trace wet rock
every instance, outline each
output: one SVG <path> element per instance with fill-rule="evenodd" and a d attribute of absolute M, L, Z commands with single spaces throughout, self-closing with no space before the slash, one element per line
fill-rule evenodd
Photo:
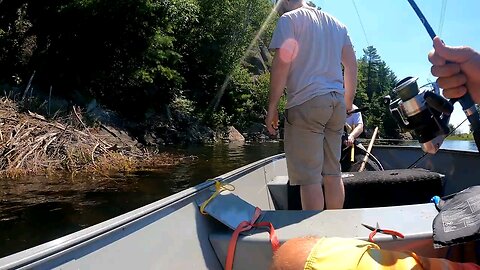
<path fill-rule="evenodd" d="M 234 127 L 232 126 L 231 125 L 228 129 L 228 140 L 231 142 L 244 142 L 245 140 L 244 136 Z"/>

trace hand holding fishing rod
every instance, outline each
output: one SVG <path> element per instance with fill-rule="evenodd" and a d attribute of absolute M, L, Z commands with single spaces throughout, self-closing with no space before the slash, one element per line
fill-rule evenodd
<path fill-rule="evenodd" d="M 459 98 L 468 92 L 476 104 L 480 104 L 480 54 L 471 48 L 466 46 L 454 47 L 445 45 L 439 37 L 435 37 L 433 41 L 434 48 L 428 55 L 429 60 L 432 64 L 431 75 L 438 77 L 438 84 L 443 90 L 444 96 L 448 98 Z"/>
<path fill-rule="evenodd" d="M 429 60 L 433 65 L 431 70 L 433 75 L 439 78 L 437 82 L 440 87 L 444 89 L 443 93 L 445 97 L 454 99 L 453 102 L 464 99 L 472 99 L 475 103 L 480 104 L 480 54 L 468 46 L 462 46 L 456 47 L 448 46 L 437 36 L 422 13 L 419 9 L 414 0 L 408 0 L 428 32 L 433 42 L 434 49 L 428 55 Z M 471 98 L 467 97 L 471 94 Z M 464 110 L 469 109 L 464 107 Z"/>
<path fill-rule="evenodd" d="M 443 93 L 446 98 L 451 98 L 451 102 L 459 101 L 471 125 L 475 142 L 480 152 L 480 117 L 474 103 L 480 104 L 480 54 L 471 48 L 466 46 L 456 47 L 446 46 L 439 37 L 434 37 L 434 49 L 429 54 L 429 60 L 432 64 L 431 74 L 439 78 L 437 81 L 439 86 L 444 89 Z"/>
<path fill-rule="evenodd" d="M 430 36 L 434 43 L 434 49 L 429 55 L 429 60 L 433 64 L 432 75 L 439 77 L 437 81 L 439 87 L 443 88 L 445 96 L 452 99 L 448 102 L 434 92 L 428 91 L 420 93 L 416 84 L 416 78 L 408 77 L 400 81 L 393 91 L 401 97 L 390 103 L 390 97 L 386 96 L 385 101 L 390 104 L 390 110 L 402 128 L 414 130 L 417 135 L 424 151 L 430 153 L 436 153 L 444 139 L 448 134 L 448 122 L 455 102 L 459 101 L 471 125 L 476 145 L 480 152 L 480 116 L 473 101 L 480 103 L 480 55 L 469 47 L 448 47 L 439 39 L 418 7 L 414 0 L 407 0 L 414 10 Z"/>

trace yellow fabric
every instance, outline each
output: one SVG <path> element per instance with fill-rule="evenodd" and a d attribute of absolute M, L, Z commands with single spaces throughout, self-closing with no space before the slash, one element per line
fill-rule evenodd
<path fill-rule="evenodd" d="M 215 191 L 206 201 L 202 203 L 200 207 L 200 211 L 203 215 L 207 215 L 207 214 L 204 210 L 208 203 L 212 200 L 219 194 L 223 191 L 234 191 L 235 189 L 235 187 L 233 185 L 229 184 L 224 184 L 216 180 L 212 180 L 210 179 L 206 181 L 214 181 L 215 183 Z"/>
<path fill-rule="evenodd" d="M 308 257 L 304 267 L 305 270 L 336 269 L 336 270 L 351 269 L 365 270 L 376 269 L 380 270 L 395 269 L 407 269 L 412 270 L 433 269 L 437 270 L 448 269 L 480 269 L 480 266 L 472 263 L 458 263 L 449 261 L 445 259 L 431 258 L 427 258 L 419 256 L 412 252 L 401 252 L 385 250 L 381 250 L 376 244 L 356 239 L 342 238 L 320 238 L 312 249 Z"/>

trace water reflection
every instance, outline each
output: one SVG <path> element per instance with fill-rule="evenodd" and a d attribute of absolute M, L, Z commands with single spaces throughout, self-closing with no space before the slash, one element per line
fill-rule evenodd
<path fill-rule="evenodd" d="M 154 172 L 149 171 L 107 178 L 103 177 L 65 178 L 29 177 L 14 180 L 0 179 L 0 248 L 0 257 L 46 242 L 111 218 L 160 199 L 247 164 L 283 151 L 282 143 L 248 144 L 220 144 L 191 147 L 183 149 L 167 149 L 167 151 L 195 157 L 187 159 L 177 166 L 164 167 Z"/>
<path fill-rule="evenodd" d="M 477 151 L 477 147 L 474 141 L 453 140 L 445 140 L 442 145 L 441 148 L 442 149 L 461 150 L 468 150 Z"/>
<path fill-rule="evenodd" d="M 441 146 L 441 149 L 458 150 L 466 150 L 477 151 L 477 149 L 476 145 L 474 141 L 458 140 L 444 140 Z M 383 140 L 379 139 L 374 142 L 383 145 L 390 145 L 413 146 L 420 146 L 419 142 L 415 140 Z M 360 140 L 364 145 L 368 145 L 369 141 L 364 139 Z"/>

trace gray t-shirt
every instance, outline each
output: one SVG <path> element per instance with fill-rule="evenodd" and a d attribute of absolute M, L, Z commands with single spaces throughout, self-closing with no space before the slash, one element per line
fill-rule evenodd
<path fill-rule="evenodd" d="M 287 103 L 286 108 L 290 108 L 294 106 L 299 105 L 316 96 L 325 94 L 334 91 L 344 94 L 343 77 L 341 63 L 342 50 L 345 45 L 352 45 L 345 26 L 332 16 L 326 13 L 316 9 L 307 7 L 302 7 L 286 13 L 281 16 L 274 31 L 269 48 L 272 49 L 284 48 L 293 53 L 293 59 L 291 63 L 289 75 L 287 79 Z"/>

